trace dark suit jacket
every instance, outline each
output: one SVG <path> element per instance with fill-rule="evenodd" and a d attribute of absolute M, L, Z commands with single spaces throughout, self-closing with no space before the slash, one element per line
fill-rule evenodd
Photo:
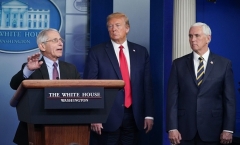
<path fill-rule="evenodd" d="M 235 95 L 233 73 L 232 68 L 231 61 L 218 55 L 214 54 L 210 52 L 204 77 L 202 83 L 200 87 L 197 86 L 193 60 L 193 53 L 184 56 L 173 61 L 168 87 L 167 106 L 167 119 L 166 121 L 167 125 L 166 129 L 168 131 L 172 129 L 178 129 L 181 134 L 183 140 L 192 140 L 198 131 L 200 138 L 204 141 L 220 141 L 220 135 L 223 130 L 227 130 L 234 131 L 235 121 Z"/>
<path fill-rule="evenodd" d="M 80 79 L 80 75 L 75 66 L 69 63 L 61 61 L 59 61 L 60 77 L 60 79 Z M 14 142 L 21 145 L 28 145 L 28 136 L 27 127 L 27 123 L 23 122 L 20 121 L 17 131 L 14 138 Z M 29 77 L 28 79 L 49 79 L 49 76 L 46 64 L 43 58 L 41 60 L 44 62 L 39 69 L 35 70 Z M 10 84 L 11 88 L 16 90 L 21 83 L 25 78 L 23 76 L 23 69 L 26 64 L 25 62 L 22 66 L 22 69 L 16 74 L 12 77 Z"/>
<path fill-rule="evenodd" d="M 149 56 L 146 48 L 134 43 L 128 42 L 129 53 L 130 57 L 130 73 L 132 93 L 132 107 L 135 120 L 137 126 L 139 130 L 142 130 L 144 126 L 144 119 L 147 115 L 153 117 L 154 113 L 153 104 L 152 88 L 151 87 L 150 71 Z M 121 74 L 118 61 L 111 41 L 101 44 L 91 48 L 86 61 L 84 73 L 83 78 L 86 79 L 116 79 L 122 80 Z M 108 131 L 114 131 L 119 128 L 122 122 L 124 113 L 124 92 L 122 88 L 116 97 L 115 101 L 106 123 L 103 123 L 103 130 Z"/>

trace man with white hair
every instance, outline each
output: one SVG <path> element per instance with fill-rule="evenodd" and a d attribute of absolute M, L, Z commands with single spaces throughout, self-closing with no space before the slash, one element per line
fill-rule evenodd
<path fill-rule="evenodd" d="M 80 75 L 75 66 L 69 63 L 62 61 L 58 60 L 62 56 L 63 50 L 63 41 L 64 41 L 61 37 L 59 33 L 56 29 L 48 28 L 50 29 L 45 29 L 41 31 L 37 37 L 37 43 L 41 53 L 37 53 L 32 55 L 27 58 L 27 63 L 24 63 L 20 71 L 12 77 L 10 84 L 11 88 L 15 90 L 16 90 L 23 80 L 28 79 L 45 79 L 49 80 L 62 79 L 80 79 Z M 29 144 L 28 139 L 28 134 L 27 123 L 20 121 L 17 131 L 15 135 L 14 140 L 13 142 L 19 145 L 27 145 Z M 42 58 L 40 59 L 41 55 L 42 53 Z"/>
<path fill-rule="evenodd" d="M 208 46 L 211 40 L 211 31 L 208 25 L 201 23 L 195 23 L 190 27 L 189 34 L 189 42 L 193 52 L 173 61 L 172 67 L 168 84 L 167 103 L 167 113 L 166 128 L 169 134 L 169 139 L 172 144 L 189 145 L 210 145 L 229 144 L 232 142 L 232 134 L 234 130 L 235 122 L 235 94 L 233 74 L 231 61 L 225 58 L 211 52 Z"/>

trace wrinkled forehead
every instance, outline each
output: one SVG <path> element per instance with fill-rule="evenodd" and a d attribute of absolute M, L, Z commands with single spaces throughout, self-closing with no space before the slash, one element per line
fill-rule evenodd
<path fill-rule="evenodd" d="M 49 39 L 54 38 L 60 38 L 60 34 L 58 32 L 54 31 L 48 31 L 46 34 Z"/>
<path fill-rule="evenodd" d="M 189 30 L 189 34 L 202 34 L 203 33 L 203 29 L 202 26 L 192 26 Z"/>

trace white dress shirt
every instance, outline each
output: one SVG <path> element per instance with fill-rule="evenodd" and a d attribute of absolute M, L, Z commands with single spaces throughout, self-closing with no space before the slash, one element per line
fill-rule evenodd
<path fill-rule="evenodd" d="M 118 47 L 122 45 L 124 48 L 123 47 L 123 52 L 125 56 L 127 62 L 129 74 L 130 77 L 130 60 L 129 51 L 127 43 L 127 39 L 123 44 L 118 44 L 111 40 L 113 45 L 116 56 L 120 67 L 119 54 L 120 48 Z"/>
<path fill-rule="evenodd" d="M 199 59 L 200 55 L 199 55 L 195 52 L 193 50 L 193 57 L 194 65 L 195 75 L 197 79 L 197 72 L 200 61 Z M 201 56 L 204 58 L 203 62 L 204 66 L 204 74 L 207 66 L 207 64 L 210 52 L 209 48 L 206 53 Z"/>

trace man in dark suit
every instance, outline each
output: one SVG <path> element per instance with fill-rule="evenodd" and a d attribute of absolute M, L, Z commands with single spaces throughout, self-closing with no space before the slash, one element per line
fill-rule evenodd
<path fill-rule="evenodd" d="M 152 129 L 153 123 L 153 116 L 154 112 L 153 105 L 153 100 L 150 76 L 150 71 L 149 56 L 146 48 L 137 44 L 127 41 L 127 34 L 130 28 L 129 21 L 126 15 L 122 13 L 112 13 L 107 18 L 107 26 L 111 41 L 100 44 L 90 49 L 86 63 L 83 78 L 86 79 L 123 79 L 125 83 L 125 87 L 119 91 L 107 120 L 105 123 L 95 123 L 91 124 L 91 129 L 95 132 L 93 137 L 98 139 L 98 144 L 107 145 L 116 145 L 120 144 L 125 145 L 132 145 L 136 144 L 138 131 L 145 129 L 147 133 Z M 121 52 L 122 50 L 125 57 L 126 67 L 127 72 L 125 75 L 122 69 L 123 64 L 122 59 Z M 128 95 L 131 101 L 129 103 L 127 97 Z M 125 78 L 126 74 L 128 79 Z"/>
<path fill-rule="evenodd" d="M 41 31 L 37 37 L 37 43 L 43 57 L 39 60 L 40 56 L 40 53 L 37 53 L 27 58 L 27 63 L 24 63 L 20 71 L 12 77 L 10 84 L 11 88 L 16 90 L 23 80 L 28 79 L 51 79 L 49 80 L 56 79 L 80 79 L 80 75 L 75 66 L 66 62 L 65 62 L 58 60 L 62 55 L 63 49 L 63 40 L 60 35 L 58 31 L 50 28 L 51 29 L 45 29 Z M 27 123 L 23 122 L 20 122 L 17 131 L 15 135 L 14 142 L 19 145 L 28 145 L 28 136 Z M 56 77 L 53 73 L 54 69 L 53 65 L 55 61 L 56 62 L 58 75 Z"/>
<path fill-rule="evenodd" d="M 189 42 L 193 52 L 173 61 L 168 87 L 167 104 L 167 118 L 166 122 L 167 124 L 166 128 L 169 133 L 169 139 L 172 144 L 191 145 L 210 145 L 229 144 L 232 142 L 232 134 L 234 130 L 235 122 L 235 95 L 233 74 L 231 61 L 225 58 L 211 52 L 208 46 L 211 39 L 211 31 L 208 25 L 201 23 L 195 23 L 190 27 L 189 34 Z"/>

